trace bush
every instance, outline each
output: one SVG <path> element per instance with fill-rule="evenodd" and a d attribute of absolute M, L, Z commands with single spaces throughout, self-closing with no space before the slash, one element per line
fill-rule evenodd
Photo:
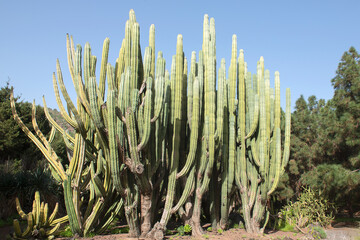
<path fill-rule="evenodd" d="M 296 202 L 291 202 L 284 206 L 279 214 L 281 219 L 278 225 L 279 228 L 282 228 L 287 225 L 297 226 L 295 227 L 302 228 L 308 226 L 309 224 L 316 223 L 324 227 L 330 225 L 331 221 L 334 219 L 333 214 L 334 210 L 333 204 L 328 201 L 318 194 L 309 188 L 304 188 L 304 192 L 301 194 Z"/>
<path fill-rule="evenodd" d="M 14 174 L 10 173 L 6 173 L 0 172 L 0 206 L 8 206 L 0 209 L 0 219 L 5 219 L 12 215 L 16 214 L 15 198 L 18 197 L 21 205 L 26 212 L 31 211 L 32 207 L 32 200 L 34 195 L 36 191 L 40 191 L 45 201 L 49 203 L 49 207 L 53 208 L 58 201 L 62 202 L 63 197 L 59 195 L 60 191 L 60 187 L 53 179 L 48 171 L 39 168 L 32 172 L 28 171 L 24 171 L 18 172 Z M 62 204 L 60 204 L 60 210 L 63 210 Z"/>
<path fill-rule="evenodd" d="M 321 192 L 324 197 L 325 197 L 335 204 L 341 210 L 347 210 L 352 218 L 353 213 L 360 210 L 360 206 L 358 200 L 360 197 L 360 173 L 356 171 L 352 171 L 341 166 L 337 164 L 321 164 L 314 169 L 304 174 L 301 178 L 301 182 L 306 185 L 312 188 L 313 190 Z"/>
<path fill-rule="evenodd" d="M 323 228 L 318 226 L 315 226 L 311 228 L 311 235 L 312 235 L 314 239 L 326 239 L 327 235 Z"/>

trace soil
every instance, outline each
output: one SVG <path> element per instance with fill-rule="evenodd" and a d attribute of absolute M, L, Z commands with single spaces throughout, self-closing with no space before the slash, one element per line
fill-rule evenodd
<path fill-rule="evenodd" d="M 290 232 L 276 231 L 269 231 L 262 235 L 249 234 L 243 229 L 231 229 L 221 233 L 215 232 L 211 232 L 207 231 L 202 237 L 182 236 L 172 235 L 166 237 L 166 239 L 177 240 L 226 240 L 248 239 L 249 240 L 254 239 L 268 240 L 272 239 L 273 240 L 277 239 L 282 240 L 301 240 L 314 239 L 308 234 Z M 360 228 L 355 226 L 344 223 L 339 223 L 332 227 L 325 230 L 328 240 L 356 240 L 360 239 Z M 91 237 L 83 238 L 56 238 L 56 240 L 73 240 L 75 239 L 82 240 L 143 240 L 139 238 L 131 238 L 126 234 L 113 234 L 111 235 L 103 235 Z M 0 229 L 0 240 L 7 239 L 6 236 L 12 232 L 12 226 L 6 226 L 1 228 Z"/>

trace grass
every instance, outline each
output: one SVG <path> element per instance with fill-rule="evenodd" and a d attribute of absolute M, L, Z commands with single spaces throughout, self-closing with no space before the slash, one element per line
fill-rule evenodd
<path fill-rule="evenodd" d="M 295 228 L 294 227 L 294 226 L 287 224 L 285 224 L 285 225 L 277 227 L 276 229 L 280 231 L 289 232 L 297 232 Z"/>

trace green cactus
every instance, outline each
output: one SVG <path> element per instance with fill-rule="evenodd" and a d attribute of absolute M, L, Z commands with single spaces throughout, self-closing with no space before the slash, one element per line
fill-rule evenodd
<path fill-rule="evenodd" d="M 196 60 L 196 53 L 192 52 L 189 72 L 183 48 L 182 36 L 178 35 L 176 53 L 173 57 L 170 72 L 165 70 L 165 61 L 162 52 L 158 52 L 155 64 L 155 27 L 151 24 L 149 32 L 149 45 L 142 56 L 140 45 L 140 28 L 132 9 L 125 25 L 125 35 L 115 65 L 108 63 L 109 39 L 104 40 L 99 80 L 95 75 L 96 57 L 92 55 L 90 45 L 86 43 L 83 50 L 79 44 L 75 49 L 72 37 L 67 36 L 67 52 L 69 69 L 76 94 L 76 103 L 72 101 L 66 89 L 59 60 L 56 64 L 56 71 L 53 75 L 54 91 L 61 115 L 76 131 L 75 135 L 71 135 L 59 126 L 50 115 L 44 98 L 45 113 L 54 130 L 60 132 L 70 153 L 69 165 L 64 167 L 51 147 L 52 138 L 46 139 L 38 128 L 34 117 L 35 135 L 24 125 L 16 112 L 13 97 L 12 106 L 14 118 L 45 156 L 51 167 L 53 177 L 62 184 L 69 221 L 72 232 L 79 235 L 85 235 L 90 232 L 103 233 L 122 208 L 132 237 L 163 238 L 169 220 L 175 212 L 191 227 L 193 235 L 203 235 L 200 220 L 202 203 L 208 200 L 213 227 L 226 228 L 232 199 L 236 190 L 240 193 L 246 229 L 251 232 L 261 232 L 266 224 L 268 211 L 265 204 L 271 194 L 276 188 L 289 158 L 290 134 L 290 93 L 287 89 L 287 104 L 285 118 L 285 139 L 283 151 L 281 147 L 281 132 L 280 85 L 279 74 L 275 72 L 275 90 L 270 89 L 270 72 L 264 70 L 263 58 L 258 62 L 256 74 L 248 73 L 243 50 L 238 53 L 236 34 L 232 38 L 230 67 L 226 78 L 225 59 L 221 61 L 220 68 L 216 76 L 216 49 L 215 20 L 205 15 L 203 25 L 203 44 Z M 263 219 L 265 223 L 262 229 L 258 225 Z M 209 191 L 210 198 L 202 198 Z M 221 189 L 221 194 L 216 194 L 216 189 Z M 159 209 L 164 210 L 159 216 Z"/>
<path fill-rule="evenodd" d="M 275 72 L 275 95 L 273 100 L 271 95 L 269 71 L 264 71 L 264 61 L 262 57 L 258 63 L 257 75 L 257 84 L 251 83 L 251 74 L 247 72 L 242 49 L 240 52 L 238 63 L 238 97 L 237 150 L 237 160 L 235 166 L 235 182 L 240 192 L 245 223 L 246 231 L 256 233 L 263 232 L 268 220 L 268 210 L 265 205 L 270 195 L 276 188 L 286 165 L 288 160 L 288 156 L 290 136 L 290 93 L 287 89 L 287 99 L 285 140 L 283 157 L 281 154 L 280 105 L 280 86 L 279 73 Z M 264 221 L 264 225 L 260 227 L 260 221 Z M 257 89 L 250 87 L 256 85 Z"/>
<path fill-rule="evenodd" d="M 61 218 L 55 219 L 58 211 L 58 204 L 57 202 L 53 211 L 49 217 L 49 213 L 48 204 L 40 201 L 40 193 L 37 191 L 35 194 L 35 198 L 33 202 L 33 210 L 27 214 L 25 214 L 20 205 L 19 199 L 16 197 L 16 208 L 22 220 L 27 220 L 27 227 L 22 232 L 19 221 L 15 218 L 13 222 L 14 232 L 13 238 L 17 239 L 36 238 L 54 238 L 59 230 L 60 226 L 68 221 L 68 215 Z"/>

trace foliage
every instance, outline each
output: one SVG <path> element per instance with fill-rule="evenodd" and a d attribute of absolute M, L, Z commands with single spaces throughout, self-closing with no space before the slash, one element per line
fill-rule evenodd
<path fill-rule="evenodd" d="M 276 200 L 282 202 L 293 200 L 301 191 L 302 185 L 309 185 L 313 190 L 318 190 L 343 210 L 347 210 L 350 216 L 360 208 L 358 201 L 359 183 L 359 166 L 360 146 L 359 142 L 360 128 L 360 102 L 359 98 L 360 88 L 360 58 L 355 48 L 351 47 L 343 55 L 338 66 L 335 77 L 331 81 L 334 88 L 334 95 L 332 99 L 326 102 L 322 99 L 318 99 L 314 96 L 310 96 L 307 100 L 302 96 L 297 99 L 292 117 L 291 151 L 289 164 L 286 173 L 282 178 L 276 193 Z"/>
<path fill-rule="evenodd" d="M 303 174 L 301 178 L 301 181 L 303 184 L 308 186 L 315 191 L 320 192 L 326 199 L 331 199 L 334 204 L 340 209 L 351 209 L 353 204 L 360 198 L 360 172 L 355 171 L 355 172 L 345 168 L 339 164 L 321 164 L 312 170 Z"/>
<path fill-rule="evenodd" d="M 281 220 L 279 222 L 279 227 L 282 228 L 287 225 L 296 226 L 294 227 L 302 228 L 308 226 L 309 224 L 316 223 L 320 224 L 322 226 L 328 226 L 334 218 L 333 217 L 334 208 L 332 204 L 326 199 L 309 188 L 304 188 L 304 192 L 300 195 L 296 202 L 291 202 L 284 206 L 279 214 Z"/>
<path fill-rule="evenodd" d="M 14 170 L 18 171 L 22 169 L 26 170 L 35 168 L 37 165 L 37 161 L 42 159 L 43 157 L 41 153 L 37 148 L 27 137 L 13 119 L 10 104 L 10 97 L 11 89 L 9 86 L 9 81 L 6 85 L 0 89 L 0 162 L 1 166 L 0 171 L 7 171 L 6 165 L 4 165 L 6 161 L 12 161 L 15 159 L 22 159 L 22 167 Z M 21 114 L 23 122 L 28 126 L 31 126 L 31 103 L 20 101 L 20 97 L 16 97 L 16 109 Z M 48 134 L 50 130 L 50 126 L 46 120 L 44 112 L 42 107 L 37 106 L 37 116 L 39 128 L 46 134 Z"/>
<path fill-rule="evenodd" d="M 33 202 L 29 200 L 33 198 L 36 191 L 39 191 L 46 201 L 53 207 L 57 201 L 62 201 L 63 198 L 61 194 L 60 187 L 53 179 L 48 171 L 40 168 L 33 171 L 24 171 L 18 172 L 14 174 L 10 173 L 0 173 L 0 202 L 1 206 L 7 206 L 9 207 L 0 208 L 0 218 L 4 219 L 7 218 L 16 212 L 15 209 L 15 197 L 19 198 L 21 204 L 26 211 L 30 211 Z M 63 209 L 62 204 L 59 208 Z"/>
<path fill-rule="evenodd" d="M 61 231 L 60 231 L 58 235 L 61 237 L 73 237 L 73 235 L 71 229 L 69 225 L 68 225 Z"/>
<path fill-rule="evenodd" d="M 313 226 L 315 227 L 311 227 L 310 232 L 310 233 L 313 237 L 315 239 L 326 239 L 327 235 L 323 228 L 318 226 Z"/>
<path fill-rule="evenodd" d="M 360 56 L 357 52 L 354 47 L 350 47 L 350 49 L 344 53 L 337 68 L 336 75 L 331 81 L 334 88 L 334 95 L 332 100 L 332 104 L 335 109 L 337 123 L 336 126 L 336 132 L 333 137 L 334 146 L 337 151 L 335 153 L 338 158 L 342 160 L 342 164 L 351 169 L 358 168 L 360 167 L 360 90 Z"/>
<path fill-rule="evenodd" d="M 176 230 L 178 235 L 182 236 L 186 235 L 190 235 L 192 231 L 192 227 L 188 224 L 183 225 L 179 226 Z"/>

